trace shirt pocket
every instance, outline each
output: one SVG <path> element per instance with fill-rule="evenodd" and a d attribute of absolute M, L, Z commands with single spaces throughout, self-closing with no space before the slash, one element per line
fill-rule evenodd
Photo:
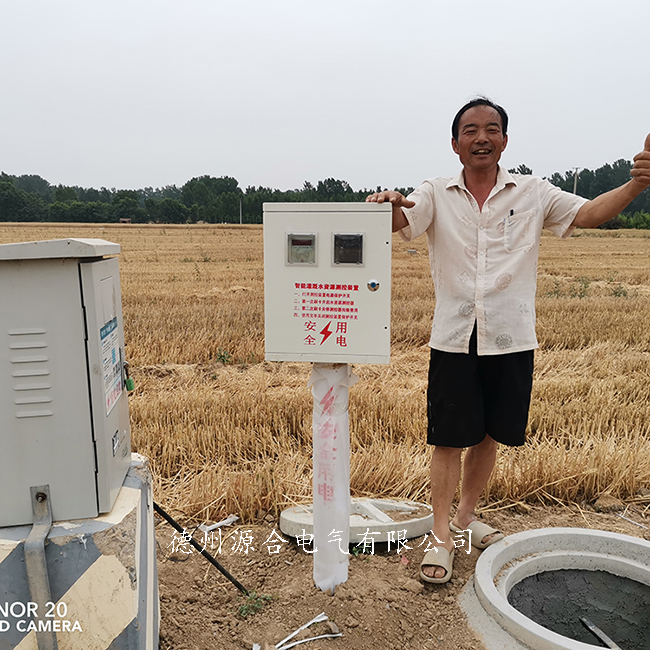
<path fill-rule="evenodd" d="M 536 241 L 536 233 L 535 220 L 536 210 L 532 210 L 508 215 L 504 221 L 504 238 L 503 242 L 506 252 L 517 252 L 534 246 Z"/>

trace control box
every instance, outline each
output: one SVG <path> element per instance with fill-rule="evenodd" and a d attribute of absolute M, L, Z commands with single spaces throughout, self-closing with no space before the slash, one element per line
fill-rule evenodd
<path fill-rule="evenodd" d="M 299 361 L 333 363 L 390 363 L 390 338 L 392 209 L 390 204 L 364 203 L 264 203 L 265 338 L 265 359 L 272 361 Z"/>
<path fill-rule="evenodd" d="M 30 487 L 49 484 L 54 520 L 90 518 L 111 510 L 131 461 L 129 416 L 125 380 L 125 355 L 118 258 L 109 256 L 121 252 L 118 244 L 96 239 L 65 239 L 0 245 L 0 457 L 0 527 L 33 523 Z"/>

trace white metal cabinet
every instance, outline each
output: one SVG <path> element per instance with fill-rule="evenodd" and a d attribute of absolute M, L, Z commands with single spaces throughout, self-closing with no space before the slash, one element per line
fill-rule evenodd
<path fill-rule="evenodd" d="M 70 239 L 0 245 L 0 495 L 0 527 L 33 522 L 29 487 L 49 483 L 53 516 L 57 520 L 94 517 L 111 509 L 129 466 L 130 458 L 130 435 L 127 398 L 123 377 L 124 345 L 118 259 L 102 257 L 119 253 L 119 245 L 101 240 Z"/>
<path fill-rule="evenodd" d="M 364 203 L 265 203 L 264 208 L 265 336 L 266 359 L 339 363 L 390 363 L 391 252 L 391 234 L 392 212 L 390 204 Z"/>

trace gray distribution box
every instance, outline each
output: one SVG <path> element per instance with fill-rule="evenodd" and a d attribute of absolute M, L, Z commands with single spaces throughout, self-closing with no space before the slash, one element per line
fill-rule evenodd
<path fill-rule="evenodd" d="M 129 417 L 124 369 L 125 356 L 118 258 L 104 258 L 121 252 L 119 244 L 97 239 L 66 239 L 0 245 L 0 495 L 0 527 L 33 523 L 30 486 L 49 485 L 54 520 L 90 518 L 111 510 L 131 462 Z"/>

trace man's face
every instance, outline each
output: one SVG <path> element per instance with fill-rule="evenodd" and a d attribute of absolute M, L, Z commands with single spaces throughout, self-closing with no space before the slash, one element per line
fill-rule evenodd
<path fill-rule="evenodd" d="M 489 106 L 480 105 L 468 109 L 462 116 L 459 123 L 458 140 L 452 139 L 452 146 L 455 153 L 459 155 L 461 162 L 466 169 L 478 171 L 494 170 L 507 144 L 507 136 L 503 136 L 501 118 L 497 111 Z"/>

